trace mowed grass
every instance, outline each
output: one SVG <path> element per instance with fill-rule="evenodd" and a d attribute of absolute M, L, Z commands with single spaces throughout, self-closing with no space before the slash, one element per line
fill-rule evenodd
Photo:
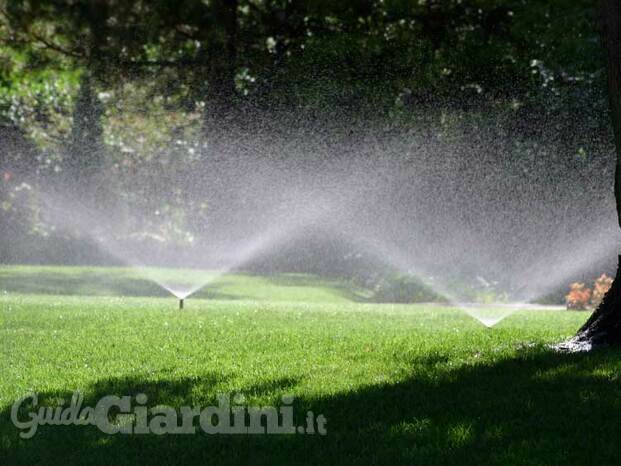
<path fill-rule="evenodd" d="M 0 289 L 9 292 L 36 294 L 103 296 L 170 296 L 169 292 L 157 284 L 152 278 L 182 279 L 193 274 L 191 270 L 177 269 L 141 269 L 122 267 L 77 267 L 0 265 Z M 355 302 L 368 300 L 372 295 L 371 291 L 344 280 L 330 279 L 308 274 L 276 274 L 269 276 L 263 276 L 247 274 L 229 274 L 219 275 L 202 272 L 208 281 L 207 285 L 197 291 L 192 297 L 222 300 L 257 300 L 275 302 L 291 301 L 300 302 Z"/>
<path fill-rule="evenodd" d="M 0 361 L 0 464 L 61 464 L 128 465 L 132 464 L 307 465 L 383 464 L 434 465 L 442 464 L 499 465 L 615 464 L 621 452 L 621 356 L 616 349 L 576 355 L 555 354 L 546 345 L 570 336 L 586 318 L 586 314 L 562 311 L 520 311 L 489 330 L 460 310 L 428 305 L 363 304 L 349 301 L 325 285 L 321 299 L 296 302 L 293 289 L 281 302 L 249 298 L 247 289 L 242 300 L 188 299 L 185 311 L 178 311 L 175 298 L 19 293 L 0 279 L 0 336 L 2 354 Z M 102 396 L 148 394 L 148 406 L 208 406 L 216 403 L 217 393 L 244 394 L 249 406 L 280 405 L 282 395 L 293 395 L 296 424 L 302 424 L 308 410 L 327 417 L 327 435 L 210 435 L 200 432 L 193 435 L 106 435 L 93 426 L 42 426 L 31 440 L 20 439 L 10 420 L 11 404 L 26 393 L 39 393 L 39 405 L 53 405 L 59 399 L 68 400 L 75 389 L 85 394 L 85 405 L 94 405 Z M 334 292 L 338 299 L 325 301 Z M 320 286 L 311 280 L 310 288 Z"/>

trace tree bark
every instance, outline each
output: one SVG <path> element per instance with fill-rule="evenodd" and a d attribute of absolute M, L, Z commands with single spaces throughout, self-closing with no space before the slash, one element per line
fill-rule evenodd
<path fill-rule="evenodd" d="M 215 15 L 222 28 L 222 33 L 218 41 L 219 34 L 211 33 L 211 40 L 215 39 L 210 53 L 208 67 L 205 124 L 206 133 L 212 136 L 219 133 L 221 127 L 231 123 L 235 116 L 234 108 L 236 64 L 237 66 L 238 18 L 237 12 L 238 0 L 218 0 L 214 2 Z"/>
<path fill-rule="evenodd" d="M 96 83 L 104 75 L 103 62 L 100 56 L 105 53 L 106 33 L 106 24 L 108 13 L 106 2 L 101 0 L 94 0 L 84 5 L 85 25 L 88 29 L 88 33 L 84 45 L 86 52 L 80 84 L 73 111 L 73 123 L 69 145 L 68 176 L 73 177 L 83 177 L 90 178 L 99 171 L 103 163 L 103 129 L 102 125 L 103 109 L 94 88 Z"/>
<path fill-rule="evenodd" d="M 83 73 L 73 111 L 73 122 L 68 151 L 68 159 L 65 167 L 70 178 L 91 179 L 101 168 L 103 156 L 103 132 L 102 123 L 103 109 L 93 88 L 91 69 L 86 69 Z"/>
<path fill-rule="evenodd" d="M 621 228 L 621 3 L 617 0 L 603 0 L 601 11 L 602 37 L 607 59 L 608 89 L 610 110 L 616 150 L 616 165 L 614 189 L 618 221 Z M 619 262 L 615 279 L 610 289 L 599 306 L 588 320 L 578 331 L 575 337 L 559 347 L 572 350 L 589 349 L 595 346 L 621 344 L 621 256 L 619 256 Z"/>

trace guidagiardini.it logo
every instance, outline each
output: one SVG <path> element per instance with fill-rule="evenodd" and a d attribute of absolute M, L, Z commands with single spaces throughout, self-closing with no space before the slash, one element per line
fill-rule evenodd
<path fill-rule="evenodd" d="M 110 395 L 102 397 L 94 406 L 83 406 L 84 399 L 82 393 L 76 392 L 72 396 L 69 406 L 65 406 L 64 400 L 60 400 L 55 406 L 39 406 L 38 394 L 29 394 L 15 401 L 11 410 L 11 421 L 20 431 L 20 437 L 26 439 L 32 438 L 37 432 L 39 426 L 93 425 L 106 434 L 124 434 L 128 435 L 153 434 L 159 435 L 170 434 L 195 434 L 199 429 L 208 434 L 287 434 L 326 435 L 327 418 L 322 414 L 316 415 L 311 411 L 307 411 L 302 424 L 298 425 L 294 424 L 293 396 L 289 395 L 282 396 L 280 406 L 249 406 L 245 404 L 245 397 L 240 393 L 232 397 L 228 394 L 218 394 L 217 405 L 202 408 L 197 406 L 182 406 L 178 408 L 164 405 L 147 406 L 148 398 L 146 394 L 138 394 L 134 396 L 120 396 Z"/>

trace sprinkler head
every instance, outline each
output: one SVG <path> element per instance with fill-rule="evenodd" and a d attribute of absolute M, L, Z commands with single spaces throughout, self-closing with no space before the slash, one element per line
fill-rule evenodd
<path fill-rule="evenodd" d="M 184 307 L 184 299 L 179 299 L 179 308 L 181 311 Z"/>

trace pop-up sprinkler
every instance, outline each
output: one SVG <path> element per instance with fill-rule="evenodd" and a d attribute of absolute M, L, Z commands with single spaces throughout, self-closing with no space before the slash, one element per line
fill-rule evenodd
<path fill-rule="evenodd" d="M 185 299 L 192 295 L 192 294 L 201 287 L 191 288 L 188 286 L 183 287 L 179 285 L 165 284 L 160 285 L 173 295 L 178 301 L 178 309 L 183 311 L 185 303 Z"/>

